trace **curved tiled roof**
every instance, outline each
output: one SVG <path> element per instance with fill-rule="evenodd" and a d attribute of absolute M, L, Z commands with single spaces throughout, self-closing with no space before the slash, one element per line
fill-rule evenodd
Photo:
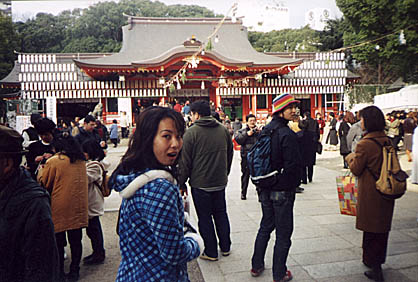
<path fill-rule="evenodd" d="M 20 65 L 16 60 L 13 68 L 7 76 L 0 80 L 0 83 L 19 83 L 18 77 L 20 66 Z"/>
<path fill-rule="evenodd" d="M 102 58 L 85 60 L 74 60 L 80 66 L 115 67 L 129 67 L 133 65 L 156 65 L 161 64 L 170 57 L 180 53 L 192 54 L 199 49 L 195 48 L 185 47 L 183 43 L 193 36 L 198 40 L 206 43 L 218 24 L 222 20 L 219 18 L 153 18 L 129 17 L 128 24 L 123 27 L 123 43 L 120 52 L 111 56 Z M 213 49 L 207 55 L 226 65 L 235 65 L 277 67 L 285 64 L 300 63 L 301 59 L 284 58 L 274 57 L 258 52 L 253 48 L 248 40 L 247 31 L 240 20 L 234 23 L 228 18 L 223 24 L 216 34 L 219 40 L 216 44 L 213 38 L 212 43 Z"/>

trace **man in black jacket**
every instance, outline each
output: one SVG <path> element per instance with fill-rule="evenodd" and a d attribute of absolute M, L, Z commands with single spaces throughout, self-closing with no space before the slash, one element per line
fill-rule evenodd
<path fill-rule="evenodd" d="M 38 121 L 42 118 L 40 114 L 34 113 L 30 115 L 30 122 L 33 125 L 22 131 L 22 136 L 24 140 L 23 142 L 23 146 L 25 149 L 29 147 L 30 144 L 35 142 L 39 140 L 39 136 L 38 133 L 34 127 L 37 121 Z"/>
<path fill-rule="evenodd" d="M 102 140 L 100 136 L 95 129 L 96 127 L 96 119 L 91 115 L 87 115 L 84 119 L 84 123 L 82 128 L 80 128 L 79 133 L 79 134 L 75 136 L 75 138 L 80 145 L 81 145 L 86 141 L 90 139 L 95 140 L 101 147 L 102 148 L 106 150 L 107 146 L 106 142 Z"/>
<path fill-rule="evenodd" d="M 264 262 L 264 258 L 271 232 L 276 228 L 276 238 L 273 256 L 273 281 L 288 281 L 292 279 L 292 274 L 287 268 L 286 263 L 288 254 L 291 244 L 291 237 L 293 230 L 293 210 L 295 198 L 295 190 L 300 185 L 301 167 L 301 162 L 300 151 L 297 136 L 287 125 L 290 120 L 293 120 L 296 114 L 296 104 L 300 102 L 296 100 L 289 94 L 282 94 L 273 99 L 273 120 L 262 130 L 273 130 L 271 147 L 272 151 L 271 159 L 272 161 L 272 167 L 277 169 L 280 173 L 275 185 L 269 189 L 258 189 L 262 210 L 262 216 L 254 247 L 254 252 L 252 258 L 252 264 L 251 275 L 255 277 L 260 275 L 263 271 L 265 266 Z"/>
<path fill-rule="evenodd" d="M 40 164 L 44 164 L 48 158 L 55 154 L 54 153 L 53 148 L 51 144 L 53 140 L 56 128 L 56 124 L 51 120 L 47 118 L 43 118 L 35 124 L 36 131 L 39 133 L 41 140 L 35 142 L 29 145 L 27 156 L 26 154 L 27 165 L 32 176 L 36 181 L 37 174 L 37 170 Z"/>
<path fill-rule="evenodd" d="M 312 182 L 313 178 L 313 169 L 316 162 L 316 153 L 319 140 L 320 136 L 319 126 L 317 122 L 311 117 L 310 112 L 304 112 L 304 118 L 299 121 L 299 127 L 302 131 L 297 133 L 300 138 L 301 146 L 301 153 L 303 161 L 302 178 L 302 183 L 307 185 L 307 181 Z"/>
<path fill-rule="evenodd" d="M 247 162 L 247 154 L 251 148 L 256 142 L 259 135 L 259 130 L 256 125 L 256 118 L 253 114 L 249 114 L 246 118 L 247 124 L 245 128 L 243 128 L 236 132 L 235 136 L 235 140 L 241 147 L 240 151 L 241 155 L 241 170 L 242 174 L 241 179 L 241 199 L 246 201 L 247 189 L 248 187 L 250 174 Z"/>
<path fill-rule="evenodd" d="M 56 245 L 54 229 L 51 213 L 49 196 L 45 189 L 41 188 L 31 177 L 29 173 L 20 164 L 22 160 L 22 143 L 23 139 L 17 131 L 0 125 L 0 255 L 0 281 L 59 281 L 58 252 Z"/>

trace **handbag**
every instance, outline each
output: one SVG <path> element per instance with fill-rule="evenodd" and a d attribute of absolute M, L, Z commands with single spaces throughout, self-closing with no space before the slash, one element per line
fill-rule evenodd
<path fill-rule="evenodd" d="M 322 154 L 323 147 L 322 143 L 318 142 L 317 141 L 317 146 L 316 151 L 318 154 Z"/>
<path fill-rule="evenodd" d="M 357 177 L 351 174 L 351 172 L 347 171 L 342 175 L 336 177 L 336 180 L 338 196 L 340 211 L 341 214 L 346 215 L 356 216 L 356 209 L 358 193 L 358 184 Z"/>

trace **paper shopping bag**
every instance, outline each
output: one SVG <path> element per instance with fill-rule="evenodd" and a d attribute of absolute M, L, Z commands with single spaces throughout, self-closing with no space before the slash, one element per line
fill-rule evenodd
<path fill-rule="evenodd" d="M 346 173 L 345 175 L 339 176 L 336 177 L 337 188 L 339 204 L 340 209 L 340 213 L 346 215 L 356 216 L 356 209 L 358 190 L 357 178 L 350 173 Z"/>

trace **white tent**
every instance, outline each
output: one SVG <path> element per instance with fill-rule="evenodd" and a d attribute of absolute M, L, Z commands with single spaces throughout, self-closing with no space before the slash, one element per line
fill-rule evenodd
<path fill-rule="evenodd" d="M 418 109 L 418 85 L 412 85 L 404 88 L 398 91 L 390 93 L 378 95 L 374 97 L 374 105 L 380 108 L 383 112 L 387 113 L 396 110 L 414 110 Z"/>
<path fill-rule="evenodd" d="M 351 109 L 349 110 L 353 113 L 357 112 L 368 106 L 370 106 L 373 104 L 371 103 L 361 103 L 353 105 Z"/>

